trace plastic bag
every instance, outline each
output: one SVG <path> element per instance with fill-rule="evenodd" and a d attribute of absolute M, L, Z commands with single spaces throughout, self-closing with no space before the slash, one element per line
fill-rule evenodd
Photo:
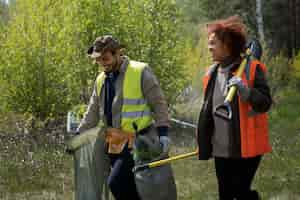
<path fill-rule="evenodd" d="M 100 137 L 89 138 L 89 143 L 84 144 L 75 150 L 74 155 L 74 164 L 75 186 L 75 200 L 110 200 L 109 189 L 107 184 L 107 180 L 109 173 L 110 166 L 108 157 L 105 151 L 105 143 L 104 138 L 99 136 Z"/>

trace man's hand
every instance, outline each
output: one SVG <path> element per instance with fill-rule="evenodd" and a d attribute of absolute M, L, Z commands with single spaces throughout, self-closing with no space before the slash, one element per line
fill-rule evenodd
<path fill-rule="evenodd" d="M 229 88 L 233 86 L 236 86 L 238 91 L 239 96 L 240 96 L 243 101 L 247 101 L 250 95 L 250 88 L 246 85 L 244 83 L 240 77 L 234 76 L 228 81 L 227 87 Z"/>

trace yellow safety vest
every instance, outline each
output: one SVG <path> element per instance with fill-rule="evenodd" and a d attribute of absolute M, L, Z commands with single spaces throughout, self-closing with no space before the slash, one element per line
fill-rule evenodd
<path fill-rule="evenodd" d="M 123 100 L 121 118 L 121 130 L 134 133 L 135 131 L 133 124 L 135 123 L 137 126 L 137 130 L 139 131 L 149 126 L 153 121 L 150 108 L 147 103 L 143 95 L 142 90 L 142 70 L 148 65 L 145 63 L 134 61 L 130 61 L 127 67 L 123 84 Z M 96 82 L 97 86 L 97 95 L 99 95 L 102 88 L 105 77 L 105 73 L 103 72 L 98 75 Z"/>

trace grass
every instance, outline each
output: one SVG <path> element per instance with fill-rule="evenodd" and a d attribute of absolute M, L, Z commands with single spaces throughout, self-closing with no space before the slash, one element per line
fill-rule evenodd
<path fill-rule="evenodd" d="M 53 135 L 48 135 L 39 140 L 30 137 L 18 138 L 2 137 L 0 141 L 0 200 L 27 199 L 51 200 L 58 199 L 71 200 L 73 197 L 73 163 L 72 158 L 64 153 L 63 142 L 63 138 L 59 139 L 57 134 L 53 140 Z M 271 131 L 270 136 L 273 148 L 272 153 L 265 155 L 255 178 L 253 187 L 261 192 L 262 199 L 281 200 L 292 200 L 300 199 L 300 193 L 299 189 L 300 181 L 300 109 L 299 105 L 300 99 L 300 95 L 296 95 L 290 91 L 286 91 L 281 94 L 281 98 L 271 111 L 270 116 L 270 127 Z M 183 160 L 177 161 L 173 164 L 174 171 L 178 192 L 179 200 L 204 200 L 217 199 L 217 186 L 213 161 L 198 161 L 195 157 Z M 193 151 L 196 146 L 194 139 L 194 131 L 190 129 L 182 129 L 173 134 L 173 138 L 174 144 L 170 154 L 175 155 Z"/>
<path fill-rule="evenodd" d="M 262 199 L 285 200 L 292 200 L 300 199 L 300 192 L 299 190 L 300 180 L 300 108 L 299 104 L 300 100 L 300 95 L 297 95 L 294 91 L 286 90 L 280 94 L 280 98 L 271 111 L 269 120 L 270 128 L 270 137 L 273 149 L 272 153 L 270 153 L 264 156 L 256 175 L 255 179 L 252 186 L 259 191 L 262 196 Z M 196 199 L 200 200 L 211 199 L 217 199 L 217 186 L 214 169 L 214 165 L 212 161 L 198 161 L 195 159 L 189 159 L 191 160 L 180 161 L 173 165 L 179 192 L 179 199 L 190 200 Z M 193 149 L 184 146 L 185 152 Z"/>

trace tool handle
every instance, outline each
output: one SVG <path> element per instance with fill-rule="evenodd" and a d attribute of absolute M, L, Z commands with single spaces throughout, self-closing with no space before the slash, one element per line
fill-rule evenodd
<path fill-rule="evenodd" d="M 153 163 L 149 163 L 149 168 L 157 167 L 168 163 L 172 161 L 173 161 L 177 160 L 182 159 L 193 156 L 198 154 L 198 151 L 196 151 L 194 152 L 188 153 L 176 156 L 161 160 L 152 162 Z"/>
<path fill-rule="evenodd" d="M 229 91 L 226 97 L 225 102 L 231 102 L 235 94 L 236 94 L 237 88 L 236 86 L 231 86 L 233 87 L 230 87 Z M 240 66 L 237 71 L 236 76 L 241 77 L 244 70 L 246 66 L 247 62 L 247 57 L 245 57 L 242 61 L 240 65 Z"/>
<path fill-rule="evenodd" d="M 224 102 L 227 102 L 225 103 L 230 102 L 231 102 L 235 94 L 236 94 L 237 88 L 236 86 L 231 86 L 233 87 L 230 87 L 229 91 Z"/>
<path fill-rule="evenodd" d="M 134 167 L 133 171 L 135 172 L 149 168 L 153 168 L 156 167 L 161 166 L 170 162 L 177 160 L 186 158 L 194 156 L 198 154 L 198 151 L 194 151 L 194 152 L 187 153 L 165 159 L 156 161 L 149 163 L 141 165 L 139 165 L 135 167 Z"/>

